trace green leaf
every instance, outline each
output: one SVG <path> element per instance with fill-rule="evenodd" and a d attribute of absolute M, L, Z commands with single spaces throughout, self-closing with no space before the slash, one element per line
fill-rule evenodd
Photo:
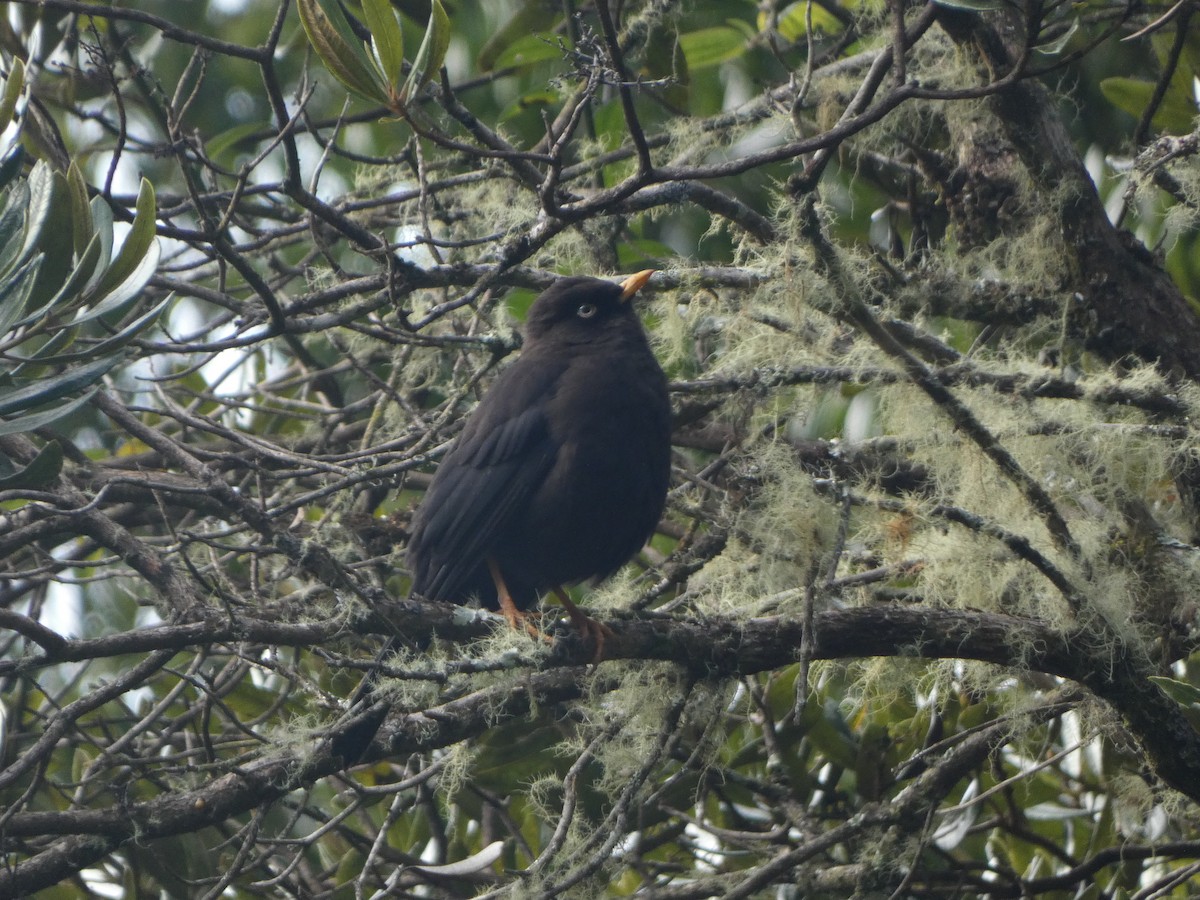
<path fill-rule="evenodd" d="M 636 271 L 641 269 L 657 267 L 656 263 L 677 257 L 677 253 L 668 245 L 662 241 L 645 238 L 638 238 L 620 243 L 617 248 L 617 271 L 631 270 Z"/>
<path fill-rule="evenodd" d="M 643 70 L 648 78 L 655 80 L 668 80 L 669 84 L 659 90 L 659 95 L 674 111 L 683 112 L 688 109 L 690 76 L 686 58 L 674 28 L 660 25 L 650 31 L 643 56 Z"/>
<path fill-rule="evenodd" d="M 1189 683 L 1162 676 L 1150 676 L 1149 680 L 1161 689 L 1173 700 L 1183 706 L 1189 706 L 1195 704 L 1200 704 L 1200 688 Z"/>
<path fill-rule="evenodd" d="M 601 146 L 606 151 L 613 151 L 620 147 L 627 138 L 626 121 L 623 107 L 619 100 L 613 99 L 596 107 L 593 114 L 593 126 Z M 628 167 L 623 165 L 619 165 L 620 177 L 626 176 Z"/>
<path fill-rule="evenodd" d="M 334 77 L 350 91 L 374 102 L 387 104 L 389 100 L 387 86 L 381 83 L 381 75 L 371 61 L 357 37 L 353 32 L 337 0 L 297 0 L 297 6 L 302 24 L 316 53 Z"/>
<path fill-rule="evenodd" d="M 400 94 L 401 103 L 409 103 L 441 68 L 449 45 L 451 35 L 450 20 L 439 0 L 432 0 L 429 23 L 406 82 Z"/>
<path fill-rule="evenodd" d="M 11 326 L 15 328 L 25 326 L 38 321 L 48 316 L 55 307 L 78 292 L 77 287 L 81 279 L 81 273 L 87 269 L 81 264 L 71 275 L 58 292 L 38 307 L 28 310 L 22 319 Z M 99 248 L 102 244 L 94 237 L 93 244 L 89 244 L 89 250 L 85 252 L 83 263 L 92 263 L 95 256 L 98 264 Z M 92 249 L 94 245 L 98 249 Z"/>
<path fill-rule="evenodd" d="M 481 71 L 488 72 L 500 67 L 499 61 L 509 48 L 532 34 L 549 31 L 560 15 L 555 4 L 549 4 L 542 0 L 526 0 L 511 18 L 487 41 L 478 54 L 477 64 Z"/>
<path fill-rule="evenodd" d="M 1200 689 L 1189 683 L 1161 676 L 1150 676 L 1149 679 L 1181 707 L 1181 712 L 1195 730 L 1200 731 Z"/>
<path fill-rule="evenodd" d="M 51 338 L 42 344 L 29 357 L 18 357 L 12 353 L 9 357 L 21 360 L 21 364 L 12 369 L 14 375 L 22 374 L 27 367 L 43 365 L 40 357 L 44 357 L 48 360 L 53 360 L 56 354 L 73 344 L 79 333 L 80 328 L 72 326 L 68 326 L 59 329 Z"/>
<path fill-rule="evenodd" d="M 0 388 L 0 415 L 8 415 L 55 401 L 92 385 L 101 378 L 120 361 L 121 356 L 114 354 L 57 374 L 53 376 L 14 387 Z"/>
<path fill-rule="evenodd" d="M 935 3 L 946 8 L 972 12 L 980 12 L 998 10 L 1003 8 L 1003 4 L 994 0 L 934 0 Z"/>
<path fill-rule="evenodd" d="M 14 189 L 8 192 L 4 208 L 0 212 L 0 272 L 7 272 L 17 260 L 22 248 L 23 241 L 20 236 L 28 203 L 28 190 L 24 184 L 20 184 Z"/>
<path fill-rule="evenodd" d="M 24 311 L 44 257 L 38 254 L 20 266 L 0 287 L 0 337 L 8 334 L 14 327 Z"/>
<path fill-rule="evenodd" d="M 832 762 L 841 767 L 853 768 L 858 755 L 855 737 L 846 723 L 844 718 L 833 701 L 827 701 L 823 706 L 815 703 L 808 704 L 803 722 L 806 727 L 805 734 L 808 740 Z M 808 713 L 810 707 L 813 711 Z"/>
<path fill-rule="evenodd" d="M 100 388 L 94 388 L 83 396 L 43 411 L 29 414 L 5 421 L 0 421 L 0 436 L 36 430 L 73 413 L 88 403 Z"/>
<path fill-rule="evenodd" d="M 131 275 L 142 263 L 150 248 L 155 242 L 155 221 L 157 212 L 155 192 L 152 183 L 143 177 L 136 203 L 136 211 L 134 221 L 117 256 L 100 281 L 97 291 L 105 294 L 129 279 Z"/>
<path fill-rule="evenodd" d="M 812 405 L 802 423 L 798 421 L 792 426 L 797 434 L 804 439 L 827 440 L 842 436 L 850 400 L 837 389 L 828 389 L 821 396 L 819 400 Z"/>
<path fill-rule="evenodd" d="M 257 133 L 264 130 L 264 124 L 253 122 L 245 122 L 218 134 L 205 143 L 206 153 L 210 158 L 217 159 L 236 149 L 241 143 Z"/>
<path fill-rule="evenodd" d="M 807 2 L 792 3 L 779 14 L 777 28 L 778 32 L 786 41 L 793 42 L 806 37 L 810 7 L 812 26 L 815 33 L 838 34 L 843 30 L 843 23 L 825 8 L 815 3 L 811 3 Z M 760 14 L 759 23 L 760 29 L 765 28 L 767 21 L 765 15 Z"/>
<path fill-rule="evenodd" d="M 1132 116 L 1138 119 L 1152 97 L 1154 86 L 1152 82 L 1126 77 L 1112 77 L 1101 80 L 1100 87 L 1103 94 L 1113 105 Z"/>
<path fill-rule="evenodd" d="M 547 772 L 565 772 L 562 756 L 553 751 L 564 739 L 561 730 L 553 725 L 525 722 L 496 727 L 480 740 L 471 775 L 497 792 L 508 793 L 515 790 L 535 776 Z"/>
<path fill-rule="evenodd" d="M 94 293 L 99 282 L 103 278 L 113 259 L 113 251 L 114 235 L 112 210 L 101 196 L 97 196 L 92 199 L 91 209 L 93 232 L 99 246 L 97 260 L 88 276 L 84 287 L 79 289 L 79 294 L 90 295 Z M 89 255 L 86 250 L 78 265 L 82 265 Z"/>
<path fill-rule="evenodd" d="M 1100 83 L 1101 92 L 1113 105 L 1139 119 L 1150 102 L 1155 89 L 1154 82 L 1119 76 L 1103 79 Z M 1195 109 L 1189 97 L 1184 92 L 1174 89 L 1174 81 L 1164 97 L 1152 120 L 1154 127 L 1159 130 L 1174 134 L 1184 134 L 1190 132 Z"/>
<path fill-rule="evenodd" d="M 71 270 L 74 257 L 74 248 L 67 179 L 62 175 L 54 172 L 42 161 L 34 166 L 28 180 L 29 200 L 25 223 L 25 234 L 19 259 L 24 259 L 40 251 L 45 257 L 28 302 L 30 308 L 36 308 L 55 295 Z"/>
<path fill-rule="evenodd" d="M 112 355 L 123 347 L 138 334 L 153 325 L 170 301 L 175 297 L 173 293 L 150 310 L 143 314 L 111 336 L 91 346 L 85 351 L 73 354 L 54 356 L 43 356 L 44 348 L 30 360 L 43 364 L 59 364 Z"/>
<path fill-rule="evenodd" d="M 135 319 L 109 338 L 102 342 L 96 347 L 108 349 L 121 346 L 134 336 L 152 326 L 175 298 L 173 291 L 161 301 L 145 313 Z"/>
<path fill-rule="evenodd" d="M 544 61 L 561 59 L 564 52 L 563 47 L 571 48 L 570 42 L 551 33 L 541 32 L 525 35 L 509 45 L 494 63 L 497 69 L 525 68 Z"/>
<path fill-rule="evenodd" d="M 0 161 L 0 188 L 6 188 L 16 175 L 20 173 L 24 157 L 24 149 L 22 145 L 16 143 Z"/>
<path fill-rule="evenodd" d="M 32 489 L 42 487 L 53 481 L 61 470 L 64 456 L 61 445 L 56 441 L 49 441 L 28 465 L 8 476 L 0 479 L 0 490 L 19 489 Z"/>
<path fill-rule="evenodd" d="M 92 220 L 87 185 L 76 162 L 72 160 L 67 172 L 67 182 L 72 228 L 74 254 L 82 254 L 92 237 Z"/>
<path fill-rule="evenodd" d="M 389 88 L 398 85 L 402 72 L 404 53 L 401 25 L 388 0 L 361 0 L 365 22 L 371 33 L 375 52 L 382 69 L 382 74 Z"/>
<path fill-rule="evenodd" d="M 520 96 L 510 104 L 498 117 L 498 121 L 506 121 L 530 109 L 547 107 L 559 101 L 562 97 L 558 92 L 551 90 L 537 91 Z"/>
<path fill-rule="evenodd" d="M 31 255 L 39 241 L 54 208 L 56 196 L 54 174 L 48 165 L 40 159 L 30 172 L 27 183 L 28 191 L 27 210 L 25 220 L 25 238 L 23 242 L 21 256 Z"/>
<path fill-rule="evenodd" d="M 38 900 L 78 900 L 78 896 L 77 888 L 66 884 L 60 884 L 44 889 L 38 891 Z"/>
<path fill-rule="evenodd" d="M 5 80 L 3 91 L 0 95 L 0 130 L 4 129 L 12 121 L 15 110 L 24 86 L 24 64 L 20 58 L 14 58 L 10 70 L 9 77 Z"/>
<path fill-rule="evenodd" d="M 342 900 L 343 896 L 348 900 L 354 896 L 354 892 L 349 888 L 356 883 L 356 879 L 362 872 L 364 866 L 365 858 L 362 852 L 351 849 L 344 853 L 338 861 L 333 883 L 341 887 L 331 900 Z"/>
<path fill-rule="evenodd" d="M 112 314 L 122 313 L 129 303 L 137 297 L 156 270 L 161 254 L 160 246 L 155 242 L 142 258 L 137 266 L 121 284 L 113 288 L 95 307 L 77 316 L 71 323 L 76 325 Z"/>
<path fill-rule="evenodd" d="M 746 45 L 745 37 L 741 31 L 730 26 L 715 26 L 681 34 L 679 39 L 689 70 L 695 70 L 714 65 L 736 58 L 744 53 Z"/>
<path fill-rule="evenodd" d="M 1080 20 L 1077 16 L 1073 21 L 1070 27 L 1065 30 L 1063 34 L 1054 41 L 1039 45 L 1034 48 L 1044 55 L 1059 55 L 1065 50 L 1071 40 L 1078 32 L 1080 28 Z"/>

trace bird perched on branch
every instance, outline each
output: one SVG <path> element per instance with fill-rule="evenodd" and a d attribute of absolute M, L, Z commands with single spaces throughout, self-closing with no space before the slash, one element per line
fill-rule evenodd
<path fill-rule="evenodd" d="M 536 603 L 540 592 L 554 591 L 578 629 L 595 641 L 597 658 L 601 657 L 605 630 L 581 612 L 566 595 L 564 586 L 609 577 L 632 558 L 651 536 L 663 510 L 669 478 L 671 415 L 666 382 L 630 300 L 654 273 L 648 269 L 617 283 L 586 277 L 562 278 L 538 297 L 528 311 L 521 357 L 498 377 L 470 417 L 458 441 L 443 460 L 414 519 L 408 553 L 414 592 L 430 600 L 465 603 L 475 596 L 485 608 L 499 609 L 514 629 L 520 625 L 537 634 L 521 613 Z"/>

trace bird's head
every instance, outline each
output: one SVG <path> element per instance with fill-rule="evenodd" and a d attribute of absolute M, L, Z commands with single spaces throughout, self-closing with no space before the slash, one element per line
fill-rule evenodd
<path fill-rule="evenodd" d="M 526 347 L 542 342 L 571 345 L 604 343 L 620 334 L 632 332 L 642 336 L 641 326 L 630 300 L 649 279 L 654 270 L 643 270 L 618 283 L 587 277 L 572 277 L 560 279 L 535 299 L 527 315 L 525 331 Z"/>

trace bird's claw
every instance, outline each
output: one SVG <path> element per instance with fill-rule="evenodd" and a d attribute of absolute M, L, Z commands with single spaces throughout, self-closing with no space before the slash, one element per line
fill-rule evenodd
<path fill-rule="evenodd" d="M 560 587 L 553 591 L 570 618 L 573 625 L 585 642 L 590 641 L 595 648 L 591 662 L 594 666 L 603 660 L 605 643 L 607 639 L 615 636 L 614 632 L 607 626 L 585 614 L 566 594 Z"/>
<path fill-rule="evenodd" d="M 553 643 L 553 639 L 542 631 L 530 621 L 527 615 L 512 607 L 501 608 L 501 613 L 507 621 L 510 628 L 515 631 L 523 629 L 535 641 L 541 640 L 547 643 Z"/>
<path fill-rule="evenodd" d="M 611 637 L 615 637 L 615 633 L 608 626 L 603 623 L 584 615 L 581 622 L 574 622 L 584 640 L 590 639 L 594 645 L 594 651 L 591 664 L 595 665 L 604 659 L 604 651 L 606 640 Z"/>

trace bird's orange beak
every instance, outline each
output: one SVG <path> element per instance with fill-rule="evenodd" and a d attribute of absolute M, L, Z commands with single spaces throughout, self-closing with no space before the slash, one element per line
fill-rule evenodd
<path fill-rule="evenodd" d="M 626 302 L 631 298 L 648 282 L 650 278 L 656 270 L 648 269 L 637 272 L 625 279 L 620 285 L 623 289 L 619 299 L 622 303 Z"/>

